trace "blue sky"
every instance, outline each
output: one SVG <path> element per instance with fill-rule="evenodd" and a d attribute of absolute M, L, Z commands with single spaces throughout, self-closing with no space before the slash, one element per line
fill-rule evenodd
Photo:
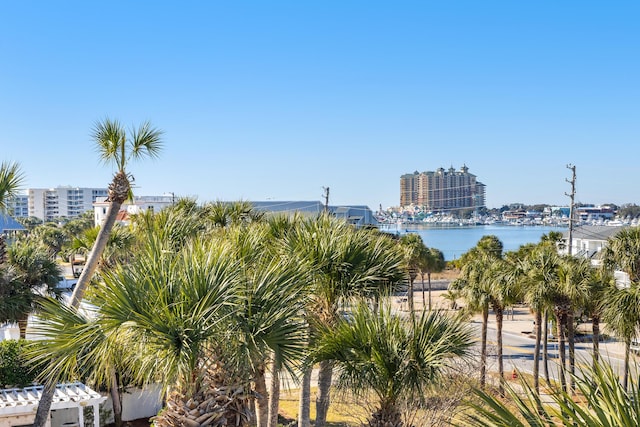
<path fill-rule="evenodd" d="M 165 132 L 165 149 L 160 159 L 130 164 L 138 195 L 156 195 L 168 192 L 208 200 L 321 200 L 324 187 L 330 187 L 331 204 L 366 204 L 374 208 L 398 205 L 400 174 L 466 165 L 487 187 L 487 205 L 494 208 L 510 202 L 568 204 L 568 162 L 577 166 L 577 201 L 593 203 L 640 203 L 638 189 L 640 122 L 640 1 L 414 1 L 363 1 L 72 2 L 3 2 L 0 17 L 0 160 L 18 161 L 27 175 L 27 187 L 107 186 L 113 171 L 100 163 L 89 134 L 95 121 L 111 116 L 130 126 L 149 120 Z"/>

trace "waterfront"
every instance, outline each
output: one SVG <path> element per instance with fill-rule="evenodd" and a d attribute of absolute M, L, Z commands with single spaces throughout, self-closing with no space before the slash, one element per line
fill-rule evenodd
<path fill-rule="evenodd" d="M 424 226 L 412 224 L 399 226 L 393 225 L 380 228 L 383 231 L 402 235 L 408 233 L 416 233 L 421 236 L 426 246 L 436 248 L 442 251 L 447 261 L 455 260 L 475 245 L 484 235 L 495 235 L 502 241 L 505 251 L 517 250 L 522 244 L 539 242 L 543 234 L 547 234 L 551 231 L 566 232 L 567 227 L 533 226 L 489 225 L 453 227 L 444 227 Z"/>

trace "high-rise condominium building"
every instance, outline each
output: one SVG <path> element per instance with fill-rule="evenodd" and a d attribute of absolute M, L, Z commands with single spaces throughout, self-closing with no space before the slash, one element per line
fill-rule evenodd
<path fill-rule="evenodd" d="M 93 210 L 93 204 L 98 197 L 107 197 L 108 193 L 106 188 L 83 188 L 66 186 L 46 189 L 27 189 L 28 205 L 27 214 L 30 216 L 36 217 L 44 221 L 49 221 L 64 217 L 69 218 L 74 218 L 82 214 L 87 211 Z M 21 210 L 21 215 L 15 215 L 16 217 L 24 215 L 24 210 Z"/>
<path fill-rule="evenodd" d="M 400 206 L 416 205 L 422 206 L 430 210 L 439 210 L 481 207 L 485 205 L 485 185 L 476 180 L 476 176 L 468 172 L 468 168 L 464 165 L 457 171 L 452 167 L 447 170 L 440 168 L 435 171 L 418 172 L 402 175 L 400 179 Z"/>

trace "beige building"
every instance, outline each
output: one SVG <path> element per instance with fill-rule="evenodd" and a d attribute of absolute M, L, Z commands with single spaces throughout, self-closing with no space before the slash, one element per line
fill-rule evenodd
<path fill-rule="evenodd" d="M 44 221 L 49 221 L 61 218 L 74 218 L 79 216 L 84 213 L 93 209 L 93 204 L 98 197 L 107 197 L 107 188 L 85 188 L 66 186 L 53 188 L 31 188 L 27 190 L 28 209 L 27 207 L 28 216 L 36 217 Z"/>
<path fill-rule="evenodd" d="M 485 206 L 485 185 L 476 180 L 476 176 L 468 172 L 468 168 L 464 164 L 458 171 L 452 167 L 447 170 L 440 168 L 435 171 L 418 172 L 402 175 L 400 179 L 400 206 L 414 205 L 422 206 L 430 210 L 437 210 L 471 208 Z"/>

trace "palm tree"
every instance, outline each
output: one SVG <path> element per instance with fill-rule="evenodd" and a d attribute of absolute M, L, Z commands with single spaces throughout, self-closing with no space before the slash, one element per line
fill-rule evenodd
<path fill-rule="evenodd" d="M 443 271 L 446 265 L 443 252 L 435 248 L 428 248 L 420 266 L 420 270 L 424 278 L 424 273 L 427 273 L 428 287 L 428 310 L 432 310 L 432 297 L 431 274 Z M 424 285 L 423 288 L 423 307 L 425 307 L 424 300 Z"/>
<path fill-rule="evenodd" d="M 161 136 L 162 132 L 152 127 L 149 122 L 143 123 L 138 129 L 134 129 L 127 133 L 124 127 L 116 120 L 112 120 L 107 118 L 94 126 L 92 135 L 101 158 L 104 163 L 114 165 L 117 170 L 108 188 L 108 201 L 110 202 L 105 220 L 101 227 L 90 254 L 73 292 L 70 303 L 72 307 L 77 308 L 85 293 L 88 285 L 95 272 L 106 245 L 120 207 L 131 195 L 131 183 L 133 178 L 126 170 L 131 161 L 146 157 L 157 158 L 162 148 Z"/>
<path fill-rule="evenodd" d="M 288 257 L 276 249 L 276 242 L 270 237 L 271 233 L 269 226 L 256 223 L 248 227 L 233 227 L 225 234 L 224 239 L 231 242 L 234 254 L 241 266 L 244 286 L 237 300 L 238 309 L 231 312 L 230 323 L 230 337 L 237 356 L 234 362 L 237 366 L 250 366 L 252 373 L 252 377 L 258 394 L 256 414 L 258 427 L 277 427 L 277 420 L 279 396 L 280 372 L 284 369 L 293 376 L 298 363 L 302 358 L 307 342 L 306 334 L 307 330 L 302 314 L 306 303 L 307 290 L 303 280 L 306 273 L 293 258 Z M 267 366 L 271 366 L 271 388 L 267 391 L 265 380 Z"/>
<path fill-rule="evenodd" d="M 536 393 L 539 393 L 539 373 L 540 351 L 542 340 L 542 330 L 543 314 L 546 310 L 557 285 L 557 271 L 559 262 L 559 258 L 555 249 L 550 246 L 545 244 L 541 244 L 534 250 L 530 252 L 525 259 L 525 268 L 526 272 L 524 298 L 535 315 L 535 330 L 536 336 L 534 352 L 534 364 L 533 371 L 534 389 Z M 548 373 L 546 370 L 546 357 L 545 360 L 545 372 Z M 544 322 L 546 325 L 546 315 Z"/>
<path fill-rule="evenodd" d="M 119 210 L 123 202 L 131 196 L 131 182 L 133 178 L 126 170 L 131 161 L 147 157 L 156 158 L 162 149 L 161 132 L 154 128 L 147 121 L 138 128 L 128 133 L 117 120 L 112 120 L 107 118 L 94 126 L 92 134 L 102 161 L 108 164 L 113 164 L 117 169 L 112 181 L 109 185 L 108 194 L 109 205 L 107 215 L 72 294 L 69 306 L 77 310 L 81 302 L 100 260 Z M 51 402 L 56 385 L 51 381 L 46 386 L 40 401 L 34 422 L 34 427 L 44 427 L 49 413 Z"/>
<path fill-rule="evenodd" d="M 623 378 L 624 389 L 627 390 L 629 375 L 629 363 L 631 342 L 636 335 L 640 324 L 640 288 L 635 283 L 631 287 L 623 288 L 611 287 L 606 292 L 605 300 L 606 302 L 602 317 L 606 324 L 608 329 L 615 333 L 618 337 L 622 339 L 625 345 L 625 354 Z"/>
<path fill-rule="evenodd" d="M 47 248 L 30 240 L 15 242 L 8 250 L 9 262 L 13 268 L 14 278 L 12 282 L 12 289 L 2 302 L 5 307 L 10 306 L 9 313 L 5 309 L 1 310 L 3 321 L 18 322 L 21 338 L 25 338 L 29 315 L 37 309 L 39 300 L 45 296 L 59 296 L 59 292 L 56 288 L 62 273 L 60 268 L 50 255 Z"/>
<path fill-rule="evenodd" d="M 483 427 L 538 427 L 547 426 L 606 427 L 635 426 L 640 425 L 640 397 L 638 384 L 633 382 L 630 391 L 620 384 L 619 377 L 609 365 L 599 364 L 594 368 L 581 368 L 580 375 L 575 376 L 574 380 L 582 398 L 576 399 L 569 393 L 550 383 L 551 390 L 548 394 L 551 404 L 541 401 L 539 394 L 522 379 L 517 387 L 508 387 L 509 402 L 481 390 L 476 390 L 477 400 L 469 402 L 469 409 L 464 411 L 462 416 L 455 425 L 462 427 L 472 426 Z"/>
<path fill-rule="evenodd" d="M 592 273 L 587 283 L 587 292 L 583 302 L 583 306 L 585 313 L 591 320 L 592 324 L 593 362 L 595 371 L 595 366 L 599 361 L 600 322 L 602 318 L 604 309 L 606 304 L 606 292 L 615 287 L 615 280 L 613 274 L 605 268 L 601 266 L 592 270 Z"/>
<path fill-rule="evenodd" d="M 356 229 L 341 220 L 322 215 L 317 218 L 307 220 L 290 236 L 292 249 L 302 256 L 304 265 L 309 266 L 309 274 L 311 285 L 311 299 L 306 311 L 311 324 L 329 327 L 335 324 L 340 317 L 338 311 L 355 298 L 375 298 L 383 292 L 389 292 L 389 288 L 398 285 L 405 276 L 403 269 L 403 254 L 399 249 L 397 244 L 388 237 L 374 230 Z M 319 427 L 324 426 L 330 401 L 330 390 L 332 374 L 332 366 L 329 360 L 320 361 L 315 425 Z M 302 383 L 302 389 L 306 391 L 310 384 Z M 306 424 L 309 420 L 301 419 L 301 424 Z M 300 413 L 308 413 L 305 407 Z"/>
<path fill-rule="evenodd" d="M 504 395 L 504 374 L 503 351 L 503 324 L 504 312 L 507 307 L 519 301 L 521 296 L 520 280 L 523 274 L 521 262 L 517 257 L 517 253 L 513 252 L 508 252 L 503 259 L 494 261 L 490 266 L 489 275 L 490 284 L 489 286 L 490 302 L 496 319 L 498 363 L 500 380 L 499 385 L 499 394 Z"/>
<path fill-rule="evenodd" d="M 99 311 L 90 314 L 79 312 L 54 299 L 47 299 L 40 302 L 41 310 L 39 314 L 40 321 L 35 326 L 36 333 L 43 339 L 30 347 L 31 362 L 40 369 L 45 377 L 87 381 L 95 387 L 106 388 L 112 397 L 114 421 L 117 427 L 122 426 L 122 397 L 121 392 L 123 377 L 127 377 L 124 360 L 127 356 L 126 349 L 129 344 L 126 337 L 116 333 L 106 333 Z"/>
<path fill-rule="evenodd" d="M 392 314 L 389 305 L 384 306 L 376 313 L 364 304 L 359 304 L 351 321 L 342 320 L 335 328 L 323 328 L 315 354 L 316 360 L 331 360 L 339 369 L 338 387 L 351 391 L 358 399 L 368 399 L 372 392 L 376 399 L 376 409 L 369 418 L 367 425 L 373 427 L 400 427 L 404 426 L 402 408 L 406 405 L 415 409 L 416 403 L 423 401 L 427 387 L 434 384 L 446 371 L 452 357 L 465 357 L 472 343 L 472 336 L 469 328 L 460 321 L 437 312 L 425 312 L 414 322 L 407 322 Z"/>
<path fill-rule="evenodd" d="M 569 380 L 571 380 L 575 374 L 575 338 L 574 313 L 580 308 L 585 306 L 585 301 L 589 296 L 589 283 L 593 275 L 593 268 L 589 260 L 585 258 L 563 257 L 558 271 L 559 281 L 559 285 L 562 293 L 567 296 L 570 302 L 570 307 L 567 313 L 566 323 L 569 354 L 569 367 L 570 373 Z M 570 388 L 571 392 L 575 391 L 573 381 L 570 381 Z"/>
<path fill-rule="evenodd" d="M 415 314 L 414 311 L 414 282 L 421 265 L 424 263 L 427 249 L 420 235 L 413 233 L 403 235 L 400 239 L 401 248 L 403 248 L 409 283 L 407 294 L 410 316 L 413 318 Z"/>
<path fill-rule="evenodd" d="M 17 193 L 24 181 L 24 175 L 20 169 L 20 165 L 17 163 L 2 162 L 0 165 L 0 214 L 7 212 L 9 206 L 8 203 Z M 6 244 L 4 235 L 0 233 L 0 269 L 2 269 L 6 260 Z"/>
<path fill-rule="evenodd" d="M 480 385 L 483 389 L 486 382 L 487 336 L 489 308 L 491 303 L 491 292 L 490 285 L 492 280 L 489 274 L 492 265 L 502 258 L 502 243 L 495 235 L 482 236 L 477 245 L 461 256 L 460 263 L 462 265 L 460 278 L 455 281 L 453 287 L 460 291 L 461 295 L 467 303 L 466 308 L 470 313 L 480 312 L 482 316 L 480 374 Z"/>
<path fill-rule="evenodd" d="M 0 212 L 6 212 L 9 206 L 8 203 L 17 193 L 19 189 L 23 184 L 25 178 L 19 164 L 14 162 L 7 162 L 5 161 L 0 164 Z"/>
<path fill-rule="evenodd" d="M 611 269 L 617 268 L 627 274 L 631 283 L 640 283 L 640 227 L 629 227 L 621 230 L 608 240 L 604 250 L 603 260 L 606 266 Z"/>

